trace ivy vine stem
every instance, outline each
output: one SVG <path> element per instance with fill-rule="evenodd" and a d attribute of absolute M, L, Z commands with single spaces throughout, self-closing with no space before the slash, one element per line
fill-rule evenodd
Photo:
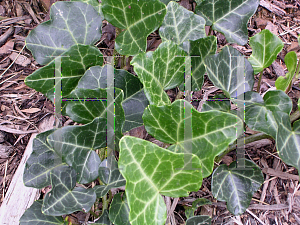
<path fill-rule="evenodd" d="M 259 74 L 259 79 L 257 89 L 258 94 L 260 91 L 261 82 L 262 78 L 263 71 L 262 70 Z"/>

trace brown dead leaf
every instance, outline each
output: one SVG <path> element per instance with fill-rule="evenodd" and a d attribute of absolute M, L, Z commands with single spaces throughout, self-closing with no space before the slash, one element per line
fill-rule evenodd
<path fill-rule="evenodd" d="M 0 55 L 4 54 L 8 54 L 12 52 L 10 51 L 13 50 L 14 46 L 14 42 L 12 41 L 8 41 L 7 43 L 0 48 Z"/>
<path fill-rule="evenodd" d="M 268 21 L 267 24 L 268 25 L 264 28 L 270 30 L 273 34 L 278 35 L 278 27 L 271 22 Z"/>
<path fill-rule="evenodd" d="M 288 53 L 290 51 L 296 51 L 300 49 L 300 47 L 298 43 L 299 42 L 291 42 L 291 44 L 287 49 Z"/>
<path fill-rule="evenodd" d="M 14 52 L 9 56 L 10 59 L 14 61 L 15 60 L 16 60 L 15 63 L 24 67 L 25 67 L 31 63 L 31 60 L 25 56 L 20 54 L 20 56 L 18 53 Z"/>
<path fill-rule="evenodd" d="M 22 112 L 27 113 L 35 113 L 41 111 L 41 109 L 37 108 L 31 108 L 29 109 L 25 109 L 21 110 Z"/>

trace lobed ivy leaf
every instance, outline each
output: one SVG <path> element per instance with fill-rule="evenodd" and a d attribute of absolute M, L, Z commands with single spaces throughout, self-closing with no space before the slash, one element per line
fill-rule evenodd
<path fill-rule="evenodd" d="M 71 46 L 80 44 L 87 45 L 92 45 L 101 38 L 102 22 L 101 18 L 97 11 L 90 5 L 82 2 L 57 2 L 52 5 L 50 12 L 50 20 L 40 24 L 30 32 L 26 39 L 26 46 L 32 53 L 35 59 L 39 64 L 44 65 L 52 61 L 56 57 L 67 51 Z"/>
<path fill-rule="evenodd" d="M 274 117 L 274 113 L 277 113 L 278 111 L 286 113 L 288 115 L 290 114 L 292 107 L 292 103 L 289 97 L 283 91 L 277 90 L 269 91 L 265 94 L 263 98 L 256 92 L 249 92 L 245 93 L 246 106 L 245 109 L 245 121 L 248 126 L 252 129 L 256 131 L 260 131 L 272 136 L 275 140 L 278 127 L 277 124 L 276 117 Z"/>
<path fill-rule="evenodd" d="M 276 81 L 275 82 L 276 89 L 279 90 L 286 91 L 292 81 L 297 68 L 297 56 L 296 52 L 292 51 L 287 53 L 284 59 L 288 72 L 285 77 L 278 77 Z"/>
<path fill-rule="evenodd" d="M 43 225 L 67 225 L 67 223 L 65 223 L 62 217 L 44 215 L 41 210 L 42 208 L 43 200 L 37 200 L 27 209 L 20 219 L 20 225 L 30 225 L 34 224 Z"/>
<path fill-rule="evenodd" d="M 228 42 L 234 42 L 240 45 L 246 45 L 248 40 L 248 35 L 247 24 L 249 19 L 255 12 L 259 4 L 259 0 L 205 0 L 203 1 L 199 1 L 196 3 L 200 3 L 196 8 L 196 13 L 204 18 L 207 26 L 212 26 L 213 29 L 218 31 L 224 34 Z"/>
<path fill-rule="evenodd" d="M 129 136 L 124 136 L 120 142 L 120 146 L 119 165 L 120 171 L 126 180 L 126 186 L 125 191 L 130 210 L 129 217 L 131 225 L 149 224 L 164 225 L 166 220 L 166 206 L 163 199 L 160 194 L 173 197 L 177 197 L 188 196 L 189 192 L 196 191 L 200 188 L 202 181 L 202 175 L 200 170 L 187 170 L 183 169 L 186 162 L 184 159 L 185 155 L 182 153 L 175 153 L 159 147 L 153 143 L 137 138 Z M 192 163 L 194 168 L 201 168 L 201 163 L 197 156 L 192 154 L 189 162 Z"/>
<path fill-rule="evenodd" d="M 111 221 L 116 225 L 130 225 L 129 218 L 129 207 L 126 199 L 126 195 L 124 194 L 122 198 L 121 194 L 123 193 L 119 193 L 115 195 L 114 194 L 113 200 L 110 206 L 109 215 L 110 221 Z"/>
<path fill-rule="evenodd" d="M 134 67 L 134 71 L 137 73 L 140 80 L 143 84 L 145 94 L 151 104 L 159 105 L 170 104 L 170 100 L 168 96 L 164 90 L 171 89 L 181 84 L 184 80 L 184 60 L 185 52 L 174 43 L 169 41 L 160 44 L 154 52 L 141 53 L 137 55 L 132 59 L 131 63 Z"/>
<path fill-rule="evenodd" d="M 200 216 L 194 216 L 190 218 L 187 219 L 186 224 L 187 225 L 211 225 L 211 218 L 208 216 L 202 215 L 198 215 Z"/>
<path fill-rule="evenodd" d="M 44 132 L 37 135 L 33 142 L 32 148 L 32 152 L 26 163 L 23 176 L 23 181 L 25 186 L 37 188 L 42 188 L 47 186 L 51 184 L 50 178 L 50 174 L 51 170 L 62 165 L 66 165 L 62 160 L 62 159 L 47 142 L 47 137 L 55 131 L 53 129 L 48 131 Z"/>
<path fill-rule="evenodd" d="M 252 54 L 249 58 L 249 62 L 250 62 L 254 70 L 254 74 L 256 74 L 262 71 L 269 66 L 274 62 L 277 56 L 281 51 L 283 49 L 284 45 L 280 38 L 279 38 L 268 30 L 264 28 L 264 30 L 252 37 L 250 39 L 249 43 L 252 48 Z"/>
<path fill-rule="evenodd" d="M 148 101 L 142 89 L 143 87 L 142 83 L 140 82 L 138 78 L 125 70 L 120 70 L 114 69 L 114 86 L 123 90 L 124 94 L 124 98 L 122 102 L 122 106 L 124 111 L 125 117 L 125 123 L 122 132 L 128 131 L 135 127 L 142 126 L 143 124 L 142 116 L 145 108 L 148 105 Z M 79 82 L 77 88 L 95 89 L 100 88 L 107 88 L 107 71 L 109 70 L 113 71 L 112 65 L 106 64 L 104 67 L 96 66 L 89 68 Z"/>
<path fill-rule="evenodd" d="M 105 184 L 103 185 L 97 185 L 93 188 L 98 198 L 100 198 L 107 194 L 107 193 L 111 188 L 115 188 L 123 186 L 125 186 L 126 182 L 119 170 L 117 161 L 115 160 L 114 156 L 109 156 L 108 158 L 103 161 L 100 165 L 99 170 L 99 176 L 100 180 Z"/>
<path fill-rule="evenodd" d="M 225 150 L 231 142 L 232 143 L 241 133 L 243 125 L 241 120 L 234 115 L 218 111 L 212 111 L 200 113 L 191 106 L 192 126 L 192 136 L 190 141 L 192 142 L 192 149 L 188 151 L 198 156 L 201 162 L 203 177 L 206 177 L 210 175 L 213 169 L 214 162 L 214 158 Z M 147 132 L 157 139 L 165 143 L 174 144 L 167 149 L 173 152 L 186 152 L 184 148 L 185 116 L 185 109 L 189 103 L 184 100 L 177 100 L 171 104 L 173 105 L 157 106 L 151 105 L 147 107 L 144 113 L 143 118 Z"/>
<path fill-rule="evenodd" d="M 217 200 L 227 202 L 227 207 L 230 212 L 235 215 L 239 215 L 245 212 L 249 205 L 251 201 L 253 195 L 260 187 L 264 180 L 264 178 L 260 168 L 253 162 L 249 160 L 243 159 L 238 159 L 237 162 L 231 163 L 229 167 L 224 164 L 220 165 L 213 173 L 212 178 L 212 193 Z M 237 167 L 237 163 L 239 164 L 244 163 L 244 167 Z"/>
<path fill-rule="evenodd" d="M 102 225 L 112 225 L 111 221 L 109 219 L 109 215 L 107 209 L 104 209 L 104 210 L 102 214 L 99 218 L 95 223 L 89 223 L 87 224 Z"/>
<path fill-rule="evenodd" d="M 35 89 L 37 91 L 41 92 L 45 95 L 52 101 L 54 100 L 54 92 L 55 82 L 61 81 L 62 90 L 61 92 L 63 98 L 70 94 L 73 89 L 77 86 L 79 80 L 83 75 L 88 68 L 92 66 L 99 65 L 103 65 L 103 60 L 101 52 L 96 48 L 91 46 L 83 45 L 74 45 L 69 49 L 65 52 L 61 54 L 61 65 L 62 71 L 60 80 L 54 76 L 55 66 L 55 60 L 53 60 L 47 65 L 37 70 L 33 73 L 25 78 L 25 84 L 30 87 Z"/>
<path fill-rule="evenodd" d="M 225 46 L 220 53 L 215 55 L 209 56 L 204 59 L 208 76 L 211 81 L 213 82 L 214 86 L 220 88 L 225 94 L 227 98 L 236 97 L 245 92 L 253 90 L 254 81 L 253 70 L 250 63 L 244 58 L 244 63 L 239 63 L 241 60 L 238 58 L 243 56 L 235 49 L 231 47 Z M 244 70 L 244 75 L 239 73 Z"/>
<path fill-rule="evenodd" d="M 56 216 L 68 214 L 72 213 L 76 211 L 82 211 L 87 212 L 90 210 L 96 199 L 96 195 L 93 189 L 86 189 L 82 187 L 75 187 L 76 183 L 76 172 L 70 167 L 65 166 L 61 166 L 56 168 L 51 171 L 51 180 L 52 190 L 45 195 L 42 211 L 45 215 L 49 215 Z"/>
<path fill-rule="evenodd" d="M 142 52 L 145 52 L 147 47 L 147 40 L 148 35 L 158 29 L 162 22 L 166 13 L 166 6 L 161 2 L 157 0 L 102 0 L 102 11 L 106 20 L 114 26 L 125 30 L 119 34 L 115 40 L 115 49 L 122 55 L 135 55 Z"/>
<path fill-rule="evenodd" d="M 194 216 L 194 212 L 199 208 L 197 207 L 202 207 L 200 206 L 211 204 L 211 203 L 212 202 L 207 199 L 203 198 L 199 198 L 194 201 L 193 200 L 192 207 L 185 207 L 185 214 L 187 218 L 188 219 Z"/>
<path fill-rule="evenodd" d="M 205 21 L 202 17 L 197 15 L 175 2 L 171 1 L 167 7 L 167 12 L 161 27 L 160 27 L 159 31 L 161 38 L 172 41 L 179 45 L 184 42 L 190 40 L 196 40 L 201 38 L 206 37 L 205 28 Z"/>
<path fill-rule="evenodd" d="M 55 131 L 48 136 L 48 141 L 49 145 L 53 148 L 58 155 L 62 157 L 63 161 L 64 162 L 73 167 L 76 172 L 77 176 L 77 182 L 82 183 L 88 183 L 94 180 L 98 177 L 98 170 L 101 162 L 99 156 L 94 150 L 105 147 L 106 145 L 106 126 L 107 122 L 105 118 L 97 118 L 89 124 L 82 126 L 71 126 L 63 127 Z"/>

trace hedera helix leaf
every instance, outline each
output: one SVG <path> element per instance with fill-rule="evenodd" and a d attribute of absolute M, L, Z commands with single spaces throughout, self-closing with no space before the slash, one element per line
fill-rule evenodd
<path fill-rule="evenodd" d="M 228 113 L 217 111 L 212 111 L 200 113 L 191 106 L 192 126 L 192 136 L 190 141 L 192 142 L 192 149 L 186 149 L 186 150 L 198 156 L 201 162 L 203 177 L 208 177 L 213 170 L 214 158 L 225 150 L 228 146 L 231 143 L 242 133 L 243 125 L 242 121 L 236 116 Z M 151 105 L 147 107 L 144 113 L 143 118 L 147 132 L 162 142 L 172 144 L 168 149 L 173 152 L 185 152 L 184 145 L 185 142 L 184 138 L 185 126 L 184 128 L 185 120 L 185 107 L 187 107 L 188 102 L 184 100 L 177 100 L 171 104 L 173 105 L 157 106 Z"/>
<path fill-rule="evenodd" d="M 285 77 L 278 77 L 276 81 L 275 82 L 276 89 L 279 90 L 285 91 L 289 86 L 292 81 L 297 68 L 297 56 L 296 52 L 292 51 L 292 52 L 287 53 L 284 59 L 288 72 Z"/>
<path fill-rule="evenodd" d="M 252 54 L 249 58 L 249 62 L 250 62 L 254 70 L 254 74 L 256 74 L 262 71 L 269 66 L 274 62 L 277 56 L 281 51 L 284 45 L 280 38 L 279 38 L 268 30 L 264 28 L 264 30 L 252 37 L 250 39 L 249 43 L 253 50 Z"/>
<path fill-rule="evenodd" d="M 82 187 L 75 187 L 76 183 L 76 172 L 70 167 L 65 166 L 61 166 L 56 168 L 51 171 L 51 180 L 52 190 L 46 194 L 44 200 L 43 204 L 42 211 L 45 215 L 51 215 L 56 216 L 68 214 L 72 213 L 76 211 L 82 211 L 87 212 L 90 210 L 96 199 L 96 195 L 93 189 L 86 189 Z"/>
<path fill-rule="evenodd" d="M 23 181 L 25 185 L 29 187 L 42 188 L 47 186 L 51 184 L 50 177 L 50 171 L 55 168 L 62 165 L 66 165 L 62 160 L 62 159 L 47 142 L 47 138 L 50 134 L 54 132 L 54 130 L 51 130 L 44 132 L 37 135 L 33 142 L 32 148 L 32 152 L 26 163 L 23 176 Z"/>
<path fill-rule="evenodd" d="M 202 207 L 200 206 L 211 204 L 211 203 L 212 202 L 207 199 L 203 198 L 199 198 L 194 201 L 193 200 L 192 207 L 185 207 L 185 214 L 187 218 L 187 219 L 194 216 L 194 212 L 199 208 L 197 207 Z"/>
<path fill-rule="evenodd" d="M 99 65 L 103 65 L 103 60 L 101 52 L 96 48 L 91 46 L 85 45 L 75 45 L 65 52 L 61 54 L 61 65 L 62 71 L 60 80 L 63 81 L 61 83 L 62 97 L 66 97 L 77 85 L 79 80 L 83 75 L 88 68 L 92 66 Z M 59 78 L 54 77 L 55 65 L 55 60 L 52 60 L 49 64 L 37 70 L 25 79 L 25 84 L 30 87 L 44 94 L 53 102 L 54 96 L 54 84 L 59 81 Z"/>
<path fill-rule="evenodd" d="M 162 22 L 166 13 L 166 6 L 161 2 L 157 0 L 102 0 L 102 11 L 106 20 L 116 27 L 125 30 L 119 34 L 115 40 L 115 49 L 122 55 L 135 55 L 142 52 L 145 52 L 147 47 L 147 40 L 148 35 L 158 29 Z"/>
<path fill-rule="evenodd" d="M 37 200 L 39 201 L 35 201 L 25 212 L 20 219 L 20 225 L 31 225 L 35 224 L 44 225 L 67 225 L 67 223 L 65 223 L 62 217 L 44 215 L 41 210 L 42 208 L 43 200 Z"/>
<path fill-rule="evenodd" d="M 235 49 L 229 46 L 225 46 L 220 53 L 215 55 L 209 56 L 204 59 L 208 76 L 215 86 L 221 89 L 225 94 L 229 98 L 233 97 L 235 98 L 244 92 L 251 91 L 253 87 L 254 83 L 253 69 L 252 69 L 251 65 L 247 60 L 243 58 L 242 54 Z"/>
<path fill-rule="evenodd" d="M 202 107 L 201 113 L 202 112 L 204 112 L 212 110 L 217 110 L 225 112 L 230 112 L 231 108 L 231 104 L 229 99 L 228 99 L 223 95 L 216 95 L 211 99 L 209 99 L 205 101 Z"/>
<path fill-rule="evenodd" d="M 249 92 L 245 93 L 245 105 L 246 103 L 245 112 L 245 121 L 248 126 L 252 129 L 256 131 L 260 131 L 272 136 L 275 140 L 278 127 L 274 113 L 277 113 L 278 111 L 286 113 L 288 115 L 290 114 L 292 107 L 292 102 L 290 98 L 284 92 L 279 90 L 269 91 L 265 94 L 263 98 L 256 92 Z"/>
<path fill-rule="evenodd" d="M 109 212 L 109 216 L 110 220 L 111 221 L 116 225 L 130 225 L 129 218 L 129 207 L 126 199 L 126 195 L 124 194 L 122 198 L 121 194 L 123 193 L 119 193 L 115 195 L 114 194 L 113 200 L 110 206 Z"/>
<path fill-rule="evenodd" d="M 70 0 L 73 1 L 78 1 L 86 3 L 92 5 L 100 15 L 102 20 L 104 20 L 105 19 L 102 12 L 101 5 L 98 0 Z"/>
<path fill-rule="evenodd" d="M 53 148 L 58 155 L 62 157 L 64 162 L 73 167 L 76 172 L 77 176 L 77 183 L 88 183 L 94 180 L 98 177 L 98 169 L 100 165 L 101 161 L 98 155 L 94 150 L 102 148 L 106 146 L 106 138 L 107 134 L 106 129 L 107 122 L 106 118 L 97 118 L 89 124 L 82 126 L 69 126 L 61 128 L 57 130 L 48 136 L 48 141 L 49 145 Z"/>
<path fill-rule="evenodd" d="M 206 37 L 205 28 L 205 21 L 202 17 L 197 15 L 183 7 L 177 3 L 172 1 L 167 5 L 167 12 L 161 27 L 160 27 L 159 31 L 161 38 L 175 42 L 178 45 L 188 40 L 196 40 L 201 38 Z"/>
<path fill-rule="evenodd" d="M 171 89 L 181 84 L 184 80 L 184 56 L 187 54 L 173 42 L 168 41 L 159 45 L 159 47 L 153 52 L 141 53 L 137 55 L 132 59 L 131 63 L 134 67 L 134 71 L 137 73 L 140 80 L 143 84 L 145 94 L 148 99 L 150 104 L 159 105 L 170 104 L 170 100 L 168 96 L 164 90 Z"/>
<path fill-rule="evenodd" d="M 97 185 L 93 188 L 98 198 L 100 198 L 107 194 L 107 193 L 111 188 L 115 188 L 123 186 L 125 186 L 126 182 L 119 170 L 117 161 L 115 160 L 114 156 L 109 156 L 108 158 L 103 161 L 100 165 L 99 170 L 99 176 L 100 180 L 105 184 L 103 185 Z"/>
<path fill-rule="evenodd" d="M 134 137 L 128 136 L 124 136 L 120 142 L 119 167 L 122 174 L 126 180 L 126 186 L 125 191 L 130 211 L 129 218 L 131 225 L 150 224 L 161 225 L 165 224 L 166 218 L 166 206 L 163 199 L 160 194 L 172 197 L 177 197 L 188 196 L 189 192 L 199 190 L 202 182 L 202 175 L 200 170 L 188 170 L 184 169 L 185 163 L 191 163 L 194 168 L 201 168 L 201 163 L 197 156 L 191 154 L 190 161 L 184 160 L 186 155 L 182 153 L 175 153 L 159 147 L 153 143 Z"/>
<path fill-rule="evenodd" d="M 205 18 L 207 26 L 212 26 L 213 29 L 218 31 L 224 34 L 228 42 L 232 43 L 236 43 L 240 45 L 244 45 L 247 43 L 248 39 L 247 23 L 250 18 L 255 12 L 259 4 L 259 0 L 205 0 L 201 2 L 197 1 L 200 3 L 196 8 L 196 13 Z"/>
<path fill-rule="evenodd" d="M 101 38 L 102 21 L 100 16 L 96 10 L 91 5 L 80 2 L 57 2 L 52 5 L 50 12 L 50 20 L 39 25 L 33 30 L 29 34 L 26 39 L 26 46 L 32 53 L 35 59 L 39 64 L 44 65 L 52 61 L 56 57 L 67 51 L 71 46 L 80 44 L 87 45 L 92 45 Z"/>
<path fill-rule="evenodd" d="M 187 219 L 186 224 L 187 225 L 211 225 L 211 218 L 208 216 L 202 215 L 198 215 L 200 216 L 194 216 L 190 218 Z"/>
<path fill-rule="evenodd" d="M 109 219 L 109 215 L 107 209 L 104 209 L 103 213 L 102 214 L 99 218 L 95 223 L 89 223 L 87 224 L 102 225 L 112 225 L 111 221 Z"/>
<path fill-rule="evenodd" d="M 114 86 L 123 90 L 124 94 L 124 98 L 122 102 L 122 106 L 124 111 L 125 117 L 125 123 L 122 132 L 130 131 L 133 128 L 144 125 L 143 124 L 142 116 L 145 108 L 149 103 L 142 89 L 144 87 L 137 77 L 130 73 L 125 70 L 121 70 L 113 69 L 111 65 L 107 64 L 104 67 L 96 66 L 89 68 L 79 82 L 77 88 L 95 89 L 100 88 L 107 88 L 107 71 L 109 70 L 114 71 Z"/>
<path fill-rule="evenodd" d="M 231 213 L 235 215 L 239 215 L 245 212 L 249 205 L 251 201 L 253 195 L 260 187 L 264 180 L 264 178 L 260 168 L 256 164 L 249 160 L 244 159 L 238 159 L 237 162 L 231 163 L 229 167 L 224 164 L 220 165 L 213 173 L 212 178 L 212 193 L 217 200 L 227 202 L 227 208 Z M 237 163 L 241 164 L 242 162 L 245 167 L 237 167 Z"/>

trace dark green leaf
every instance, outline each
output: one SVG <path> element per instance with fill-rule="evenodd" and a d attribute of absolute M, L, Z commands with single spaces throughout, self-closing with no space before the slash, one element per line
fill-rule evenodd
<path fill-rule="evenodd" d="M 45 195 L 42 211 L 45 215 L 51 215 L 55 216 L 73 213 L 73 212 L 78 211 L 82 211 L 87 212 L 90 210 L 96 199 L 96 195 L 93 189 L 86 189 L 82 187 L 75 187 L 76 183 L 76 172 L 70 167 L 65 166 L 61 166 L 56 168 L 51 171 L 51 178 L 52 190 Z"/>
<path fill-rule="evenodd" d="M 220 165 L 213 173 L 212 178 L 212 193 L 217 200 L 222 201 L 226 201 L 228 210 L 235 215 L 239 215 L 245 212 L 245 211 L 249 206 L 253 195 L 259 188 L 263 182 L 264 178 L 260 168 L 256 164 L 249 160 L 243 159 L 238 159 L 237 162 L 231 163 L 229 167 L 224 164 Z M 244 167 L 237 167 L 237 163 L 244 163 Z"/>
<path fill-rule="evenodd" d="M 211 99 L 206 100 L 202 107 L 201 113 L 202 112 L 204 112 L 212 110 L 217 110 L 225 112 L 230 112 L 231 108 L 231 104 L 229 99 L 228 99 L 223 95 L 216 95 Z"/>
<path fill-rule="evenodd" d="M 284 46 L 284 45 L 280 38 L 279 38 L 268 30 L 264 28 L 264 30 L 252 37 L 250 39 L 249 43 L 253 50 L 252 54 L 249 59 L 249 61 L 254 69 L 254 73 L 256 74 L 262 71 L 269 66 L 274 62 L 277 56 L 281 51 Z"/>
<path fill-rule="evenodd" d="M 186 225 L 211 225 L 211 218 L 208 216 L 201 215 L 199 216 L 195 216 L 190 218 L 186 221 Z"/>
<path fill-rule="evenodd" d="M 201 38 L 206 37 L 205 28 L 205 21 L 202 17 L 197 15 L 175 2 L 171 1 L 167 7 L 167 12 L 162 25 L 159 30 L 160 36 L 164 39 L 172 41 L 179 45 L 184 42 L 190 40 L 196 40 Z"/>
<path fill-rule="evenodd" d="M 109 219 L 109 215 L 107 209 L 105 209 L 99 219 L 94 223 L 89 223 L 87 224 L 102 225 L 112 225 L 111 221 Z"/>
<path fill-rule="evenodd" d="M 193 200 L 192 207 L 186 207 L 185 210 L 185 214 L 188 220 L 189 218 L 194 216 L 194 212 L 199 208 L 197 207 L 202 207 L 200 206 L 211 204 L 211 203 L 212 202 L 207 199 L 203 198 L 199 198 L 194 201 Z"/>
<path fill-rule="evenodd" d="M 152 143 L 135 137 L 125 136 L 120 140 L 120 146 L 119 165 L 120 171 L 126 180 L 126 186 L 125 191 L 130 210 L 129 219 L 132 225 L 151 224 L 160 225 L 164 225 L 166 221 L 166 206 L 163 199 L 160 194 L 172 197 L 177 197 L 188 196 L 189 192 L 199 190 L 202 182 L 202 175 L 200 170 L 184 170 L 185 163 L 192 163 L 194 168 L 201 168 L 201 163 L 197 156 L 191 154 L 188 162 L 184 159 L 187 154 L 179 153 L 175 153 L 159 147 Z"/>
<path fill-rule="evenodd" d="M 247 23 L 250 18 L 255 12 L 259 4 L 259 0 L 204 0 L 199 4 L 196 8 L 196 13 L 206 19 L 206 25 L 210 26 L 214 29 L 224 34 L 228 42 L 234 42 L 240 45 L 244 45 L 247 43 L 248 39 Z"/>
<path fill-rule="evenodd" d="M 110 221 L 111 221 L 116 225 L 130 225 L 129 218 L 129 207 L 126 199 L 126 195 L 124 194 L 122 198 L 121 193 L 117 193 L 119 194 L 114 195 L 113 200 L 110 206 L 109 215 Z"/>
<path fill-rule="evenodd" d="M 48 63 L 58 56 L 67 51 L 71 46 L 80 44 L 87 45 L 93 45 L 96 41 L 100 39 L 101 35 L 102 21 L 100 16 L 96 10 L 91 5 L 80 2 L 57 2 L 52 5 L 50 12 L 50 20 L 39 25 L 33 30 L 29 34 L 26 39 L 26 46 L 32 53 L 35 59 L 39 64 L 44 65 Z"/>
<path fill-rule="evenodd" d="M 20 219 L 20 225 L 63 225 L 65 224 L 62 217 L 48 216 L 43 214 L 41 210 L 43 202 L 43 200 L 38 200 L 33 203 L 30 208 L 27 209 Z"/>
<path fill-rule="evenodd" d="M 32 148 L 32 152 L 26 163 L 23 177 L 23 181 L 25 185 L 29 187 L 42 188 L 47 186 L 51 184 L 50 177 L 50 172 L 52 169 L 64 164 L 62 161 L 62 159 L 47 142 L 47 137 L 55 131 L 53 129 L 48 131 L 44 132 L 37 135 L 33 142 Z"/>
<path fill-rule="evenodd" d="M 61 63 L 62 72 L 61 74 L 61 78 L 55 78 L 54 74 L 55 68 L 55 60 L 51 61 L 48 65 L 41 68 L 37 70 L 26 78 L 25 81 L 26 85 L 44 94 L 53 101 L 54 97 L 54 92 L 55 82 L 61 81 L 62 97 L 66 97 L 77 85 L 79 80 L 84 74 L 87 69 L 92 66 L 99 65 L 103 65 L 103 60 L 102 55 L 98 49 L 94 47 L 90 46 L 82 45 L 74 45 L 68 50 L 62 54 Z"/>
<path fill-rule="evenodd" d="M 166 13 L 166 6 L 158 0 L 102 0 L 102 11 L 106 20 L 114 26 L 125 30 L 119 34 L 115 40 L 115 49 L 122 55 L 135 55 L 142 52 L 145 52 L 147 47 L 147 40 L 148 35 L 158 29 L 162 22 Z"/>

